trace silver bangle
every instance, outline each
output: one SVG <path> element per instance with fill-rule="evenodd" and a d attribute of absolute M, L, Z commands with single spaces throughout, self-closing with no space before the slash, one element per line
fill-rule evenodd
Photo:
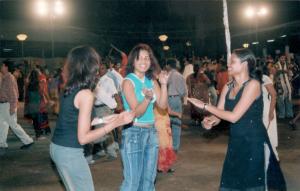
<path fill-rule="evenodd" d="M 204 103 L 203 111 L 204 109 L 205 111 L 208 104 L 206 103 Z"/>

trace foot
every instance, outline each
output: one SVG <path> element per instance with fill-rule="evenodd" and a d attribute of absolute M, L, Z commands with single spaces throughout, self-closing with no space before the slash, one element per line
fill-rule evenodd
<path fill-rule="evenodd" d="M 106 152 L 103 150 L 99 151 L 96 153 L 97 156 L 102 157 L 106 156 Z"/>
<path fill-rule="evenodd" d="M 171 168 L 166 172 L 169 173 L 174 173 L 175 171 L 175 169 Z"/>
<path fill-rule="evenodd" d="M 47 138 L 44 136 L 40 136 L 36 137 L 36 139 L 37 141 L 41 140 L 45 140 Z"/>
<path fill-rule="evenodd" d="M 292 121 L 289 122 L 289 126 L 292 130 L 296 130 L 296 124 Z"/>
<path fill-rule="evenodd" d="M 115 156 L 109 155 L 106 159 L 107 162 L 116 160 L 118 158 Z"/>
<path fill-rule="evenodd" d="M 90 165 L 95 163 L 95 160 L 93 160 L 93 156 L 91 155 L 85 157 L 88 164 Z"/>
<path fill-rule="evenodd" d="M 34 143 L 34 142 L 31 143 L 22 145 L 20 148 L 21 149 L 26 150 L 24 149 L 29 149 Z"/>
<path fill-rule="evenodd" d="M 0 147 L 0 156 L 1 156 L 5 155 L 8 149 L 7 147 Z"/>

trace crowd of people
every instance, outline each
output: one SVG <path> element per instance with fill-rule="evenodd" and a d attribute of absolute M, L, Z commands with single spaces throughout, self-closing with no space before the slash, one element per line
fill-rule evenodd
<path fill-rule="evenodd" d="M 292 98 L 299 95 L 299 65 L 284 54 L 275 59 L 269 56 L 265 59 L 257 59 L 249 49 L 241 49 L 233 51 L 230 64 L 223 59 L 213 60 L 204 57 L 184 58 L 183 65 L 175 58 L 169 58 L 159 63 L 150 47 L 145 44 L 137 44 L 128 55 L 114 47 L 120 55 L 120 59 L 110 58 L 102 60 L 100 56 L 92 47 L 84 46 L 76 47 L 69 52 L 65 65 L 53 72 L 47 72 L 39 65 L 32 69 L 25 79 L 22 85 L 24 89 L 24 116 L 30 119 L 35 133 L 34 141 L 17 122 L 17 107 L 19 95 L 18 70 L 10 60 L 2 61 L 0 81 L 0 150 L 2 156 L 8 148 L 7 137 L 9 127 L 19 137 L 23 144 L 20 149 L 29 149 L 33 143 L 51 135 L 50 155 L 67 190 L 94 190 L 92 176 L 88 165 L 94 163 L 96 159 L 103 157 L 110 161 L 121 155 L 124 179 L 120 187 L 121 191 L 146 190 L 155 190 L 155 180 L 157 172 L 175 172 L 173 166 L 179 153 L 183 110 L 183 105 L 190 101 L 191 117 L 198 125 L 208 129 L 219 124 L 221 120 L 230 121 L 230 137 L 219 190 L 264 190 L 268 188 L 276 190 L 286 190 L 285 183 L 279 164 L 277 125 L 277 119 L 288 118 L 291 130 L 296 130 L 296 122 L 300 117 L 300 113 L 294 115 Z M 48 112 L 57 116 L 55 128 L 49 126 Z"/>

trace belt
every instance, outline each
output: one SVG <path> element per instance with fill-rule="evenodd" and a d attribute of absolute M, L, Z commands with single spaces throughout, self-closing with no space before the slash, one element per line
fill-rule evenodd
<path fill-rule="evenodd" d="M 123 126 L 123 130 L 127 129 L 134 126 L 142 128 L 150 128 L 154 127 L 154 124 L 146 124 L 136 123 L 132 122 L 132 123 L 127 124 Z"/>
<path fill-rule="evenodd" d="M 137 123 L 136 122 L 132 124 L 134 125 L 132 126 L 142 127 L 146 128 L 150 128 L 154 126 L 153 124 L 149 124 Z"/>
<path fill-rule="evenodd" d="M 180 95 L 178 95 L 169 95 L 169 97 L 176 97 Z"/>
<path fill-rule="evenodd" d="M 105 104 L 101 104 L 99 105 L 95 105 L 93 106 L 97 108 L 107 106 Z"/>

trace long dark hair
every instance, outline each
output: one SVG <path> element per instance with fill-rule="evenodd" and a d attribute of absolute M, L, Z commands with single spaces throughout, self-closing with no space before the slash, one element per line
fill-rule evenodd
<path fill-rule="evenodd" d="M 234 49 L 232 53 L 236 55 L 241 61 L 241 63 L 245 62 L 249 63 L 247 64 L 250 77 L 250 78 L 258 80 L 261 84 L 262 82 L 262 78 L 258 74 L 256 71 L 256 58 L 252 51 L 249 49 L 244 48 L 240 49 Z"/>
<path fill-rule="evenodd" d="M 73 48 L 68 54 L 66 63 L 67 65 L 67 80 L 64 95 L 66 96 L 70 94 L 73 90 L 78 89 L 88 89 L 92 90 L 94 89 L 97 82 L 97 75 L 101 58 L 97 52 L 91 47 L 87 46 L 80 46 Z"/>
<path fill-rule="evenodd" d="M 34 68 L 34 70 L 32 70 L 29 76 L 29 80 L 28 89 L 30 91 L 38 91 L 39 87 L 39 82 L 38 75 L 39 77 L 38 70 L 37 72 Z"/>
<path fill-rule="evenodd" d="M 128 63 L 126 69 L 126 75 L 134 72 L 134 61 L 137 59 L 139 59 L 140 51 L 144 50 L 148 52 L 149 53 L 150 61 L 150 67 L 147 71 L 145 75 L 147 78 L 152 79 L 153 79 L 153 72 L 157 70 L 158 67 L 159 69 L 159 65 L 155 56 L 154 55 L 152 50 L 149 45 L 145 44 L 137 44 L 130 52 L 128 58 Z"/>

